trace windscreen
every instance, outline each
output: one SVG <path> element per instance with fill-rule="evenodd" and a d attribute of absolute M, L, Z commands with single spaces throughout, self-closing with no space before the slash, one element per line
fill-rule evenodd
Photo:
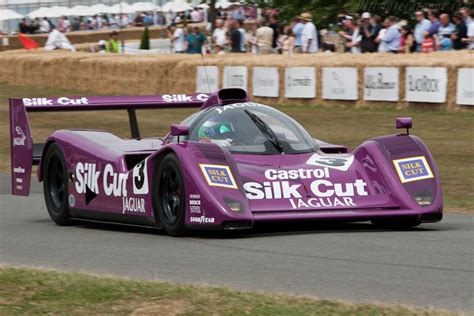
<path fill-rule="evenodd" d="M 205 110 L 199 116 L 188 119 L 187 123 L 192 121 L 189 140 L 194 141 L 213 143 L 223 147 L 233 153 L 254 154 L 294 154 L 312 152 L 317 150 L 317 144 L 301 125 L 288 116 L 270 107 L 255 103 L 247 102 L 222 106 L 218 106 Z"/>

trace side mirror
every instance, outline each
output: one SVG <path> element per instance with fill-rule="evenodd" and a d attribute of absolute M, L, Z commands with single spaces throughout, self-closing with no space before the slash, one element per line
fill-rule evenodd
<path fill-rule="evenodd" d="M 407 132 L 407 135 L 409 135 L 409 129 L 412 128 L 412 118 L 410 117 L 398 117 L 396 120 L 396 128 L 399 129 L 406 128 Z"/>
<path fill-rule="evenodd" d="M 170 128 L 170 132 L 171 136 L 185 136 L 189 135 L 189 126 L 184 125 L 172 124 Z"/>

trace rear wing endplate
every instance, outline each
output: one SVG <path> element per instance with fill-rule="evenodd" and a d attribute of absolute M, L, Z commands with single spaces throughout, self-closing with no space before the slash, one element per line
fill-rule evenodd
<path fill-rule="evenodd" d="M 209 94 L 167 94 L 159 96 L 104 96 L 82 97 L 36 98 L 9 98 L 10 120 L 10 126 L 12 195 L 29 196 L 32 168 L 33 164 L 39 164 L 43 144 L 34 144 L 28 120 L 28 112 L 86 111 L 109 110 L 128 110 L 132 138 L 139 138 L 140 134 L 135 109 L 157 109 L 193 107 L 200 108 L 210 96 Z"/>

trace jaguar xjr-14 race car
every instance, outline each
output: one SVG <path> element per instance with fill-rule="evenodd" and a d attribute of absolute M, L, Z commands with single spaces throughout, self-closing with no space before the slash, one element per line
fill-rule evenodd
<path fill-rule="evenodd" d="M 369 221 L 378 226 L 412 227 L 424 222 L 439 222 L 442 217 L 442 199 L 438 172 L 432 156 L 421 139 L 408 133 L 412 123 L 410 118 L 397 118 L 397 128 L 407 129 L 404 133 L 368 139 L 351 152 L 346 146 L 330 144 L 314 138 L 296 121 L 272 107 L 251 102 L 245 91 L 240 89 L 223 89 L 213 94 L 118 97 L 94 97 L 24 98 L 10 99 L 12 186 L 14 195 L 29 195 L 32 165 L 38 165 L 38 180 L 43 182 L 46 207 L 53 221 L 59 225 L 65 225 L 76 219 L 101 221 L 149 226 L 165 229 L 170 235 L 180 236 L 194 229 L 247 229 L 259 222 L 296 221 L 326 219 L 352 221 Z M 113 110 L 126 109 L 129 114 L 132 138 L 124 139 L 102 130 L 58 130 L 49 136 L 44 144 L 33 144 L 27 112 Z M 171 109 L 181 107 L 195 107 L 200 109 L 179 124 L 171 125 L 170 132 L 164 137 L 141 138 L 135 113 L 139 109 Z"/>

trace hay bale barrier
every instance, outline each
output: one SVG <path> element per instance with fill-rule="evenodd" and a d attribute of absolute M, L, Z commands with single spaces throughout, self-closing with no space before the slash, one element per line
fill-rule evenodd
<path fill-rule="evenodd" d="M 210 55 L 205 58 L 207 66 L 218 66 L 219 87 L 223 86 L 224 66 L 247 66 L 247 71 L 248 93 L 252 96 L 253 76 L 254 67 L 277 67 L 279 76 L 279 96 L 274 98 L 262 97 L 251 97 L 256 101 L 271 104 L 299 104 L 346 105 L 358 107 L 367 107 L 392 105 L 397 108 L 412 107 L 423 107 L 448 111 L 473 110 L 473 106 L 456 104 L 458 69 L 463 68 L 474 68 L 474 52 L 469 51 L 443 52 L 427 54 L 394 55 L 390 54 L 365 54 L 361 55 L 320 53 L 312 55 L 296 55 L 292 57 L 277 55 L 260 55 L 242 54 Z M 196 75 L 198 66 L 202 66 L 200 55 L 121 55 L 88 53 L 50 52 L 40 50 L 27 52 L 18 50 L 0 53 L 0 81 L 12 84 L 77 89 L 105 94 L 149 95 L 158 94 L 196 93 Z M 405 100 L 405 76 L 407 67 L 446 67 L 447 79 L 446 101 L 442 103 L 409 102 Z M 398 67 L 399 96 L 398 101 L 364 101 L 364 71 L 365 67 Z M 324 67 L 355 67 L 357 71 L 357 90 L 358 96 L 356 100 L 336 100 L 322 99 L 323 91 L 322 72 Z M 286 67 L 314 67 L 316 74 L 316 98 L 285 98 L 285 71 Z"/>

